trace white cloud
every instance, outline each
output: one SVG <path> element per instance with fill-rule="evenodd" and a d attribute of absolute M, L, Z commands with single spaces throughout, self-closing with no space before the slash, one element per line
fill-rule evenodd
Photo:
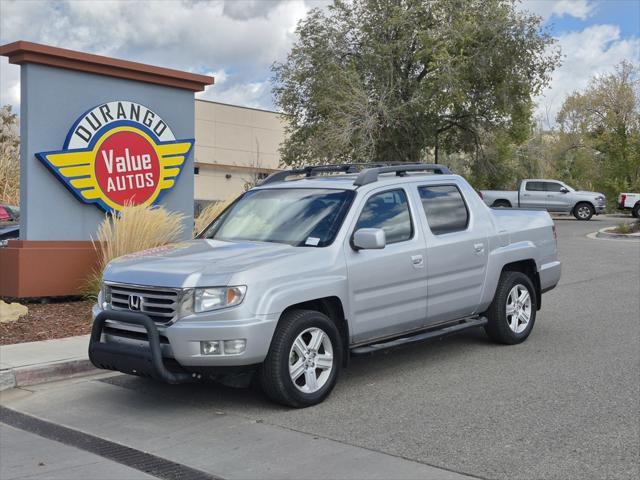
<path fill-rule="evenodd" d="M 246 81 L 222 69 L 221 70 L 203 73 L 215 77 L 215 84 L 205 87 L 205 91 L 196 93 L 196 98 L 205 100 L 209 100 L 255 108 L 268 109 L 272 109 L 271 83 L 267 80 L 261 81 Z"/>
<path fill-rule="evenodd" d="M 200 94 L 199 98 L 269 109 L 273 108 L 269 79 L 271 75 L 269 67 L 273 61 L 284 59 L 293 42 L 296 23 L 313 7 L 325 8 L 329 0 L 245 0 L 185 2 L 180 0 L 146 1 L 52 1 L 44 0 L 22 1 L 0 0 L 0 44 L 22 39 L 164 66 L 210 74 L 216 77 L 216 83 Z M 638 37 L 621 38 L 619 28 L 613 25 L 593 25 L 581 31 L 563 34 L 558 39 L 564 55 L 564 64 L 553 75 L 551 86 L 539 99 L 539 114 L 549 109 L 553 119 L 565 95 L 576 89 L 583 89 L 594 73 L 608 73 L 623 59 L 640 60 Z M 595 2 L 587 0 L 526 0 L 519 6 L 546 18 L 568 16 L 585 19 L 593 12 Z M 6 58 L 0 56 L 0 104 L 19 105 L 19 67 L 8 64 Z"/>
<path fill-rule="evenodd" d="M 570 32 L 557 38 L 564 57 L 562 66 L 554 72 L 550 86 L 538 100 L 538 114 L 548 118 L 552 125 L 565 96 L 573 92 L 585 89 L 593 76 L 611 73 L 616 65 L 626 59 L 637 63 L 640 62 L 640 37 L 621 38 L 619 27 L 614 25 L 593 25 L 579 32 Z"/>
<path fill-rule="evenodd" d="M 567 15 L 578 18 L 585 21 L 593 12 L 595 8 L 595 2 L 588 0 L 523 0 L 520 5 L 520 8 L 531 12 L 541 16 L 545 21 L 554 15 L 560 17 Z"/>
<path fill-rule="evenodd" d="M 552 12 L 558 16 L 569 15 L 585 21 L 590 16 L 596 5 L 585 0 L 561 0 L 554 4 Z"/>
<path fill-rule="evenodd" d="M 266 80 L 261 82 L 233 82 L 230 87 L 224 90 L 217 90 L 213 87 L 209 87 L 203 92 L 196 95 L 198 99 L 217 101 L 230 104 L 272 110 L 271 86 L 270 81 Z"/>
<path fill-rule="evenodd" d="M 9 64 L 7 57 L 0 57 L 0 105 L 5 105 L 9 104 L 14 106 L 14 111 L 17 111 L 17 107 L 20 102 L 20 74 L 18 66 Z"/>
<path fill-rule="evenodd" d="M 167 0 L 150 3 L 143 1 L 18 1 L 0 0 L 0 44 L 18 40 L 26 40 L 168 67 L 199 72 L 224 72 L 224 78 L 218 78 L 210 95 L 226 102 L 225 91 L 238 103 L 245 104 L 239 94 L 244 86 L 248 92 L 253 92 L 255 85 L 266 82 L 271 76 L 269 67 L 273 61 L 284 59 L 294 39 L 293 32 L 297 23 L 316 2 L 312 0 L 278 1 L 209 1 L 189 2 L 178 0 Z M 19 69 L 4 62 L 0 63 L 1 73 L 0 98 L 2 102 L 16 104 L 15 83 Z M 254 94 L 246 100 L 251 103 L 264 102 L 261 107 L 272 108 L 271 96 Z"/>
<path fill-rule="evenodd" d="M 259 16 L 265 16 L 276 7 L 281 0 L 233 0 L 224 2 L 223 13 L 231 18 L 240 19 L 244 19 L 253 18 Z"/>

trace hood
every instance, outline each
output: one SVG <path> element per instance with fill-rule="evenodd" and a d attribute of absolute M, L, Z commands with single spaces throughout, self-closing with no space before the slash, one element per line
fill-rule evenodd
<path fill-rule="evenodd" d="M 572 193 L 583 196 L 587 196 L 594 197 L 601 196 L 605 197 L 604 193 L 585 191 L 575 191 Z"/>
<path fill-rule="evenodd" d="M 121 283 L 170 287 L 174 288 L 204 286 L 227 285 L 233 273 L 250 269 L 257 264 L 263 265 L 267 262 L 272 262 L 285 257 L 302 254 L 309 249 L 282 244 L 259 242 L 229 242 L 214 240 L 202 240 L 198 239 L 164 246 L 138 252 L 120 257 L 110 262 L 104 272 L 104 280 Z"/>

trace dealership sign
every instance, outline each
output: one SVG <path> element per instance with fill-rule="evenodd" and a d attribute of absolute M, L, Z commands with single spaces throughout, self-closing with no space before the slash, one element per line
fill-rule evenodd
<path fill-rule="evenodd" d="M 94 204 L 107 212 L 118 211 L 125 205 L 150 205 L 158 202 L 163 194 L 175 185 L 194 143 L 193 139 L 176 139 L 169 126 L 157 113 L 142 105 L 127 101 L 114 101 L 99 105 L 82 115 L 71 127 L 61 150 L 37 153 L 36 157 L 48 167 L 80 201 Z"/>

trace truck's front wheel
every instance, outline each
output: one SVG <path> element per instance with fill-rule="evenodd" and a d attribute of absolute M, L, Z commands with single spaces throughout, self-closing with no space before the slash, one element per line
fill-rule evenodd
<path fill-rule="evenodd" d="M 640 218 L 640 202 L 637 202 L 634 206 L 632 210 L 632 216 L 636 218 Z"/>
<path fill-rule="evenodd" d="M 587 221 L 591 219 L 595 212 L 593 207 L 589 203 L 583 202 L 577 204 L 574 208 L 573 213 L 574 217 L 579 220 Z"/>
<path fill-rule="evenodd" d="M 342 346 L 339 332 L 334 322 L 321 312 L 308 310 L 292 310 L 284 314 L 278 325 L 267 356 L 260 370 L 260 383 L 265 393 L 274 401 L 297 408 L 306 407 L 320 403 L 329 395 L 336 383 L 342 360 Z"/>
<path fill-rule="evenodd" d="M 489 337 L 495 341 L 506 344 L 515 344 L 523 342 L 529 335 L 535 322 L 537 307 L 535 289 L 530 278 L 522 272 L 514 271 L 504 271 L 501 276 L 493 301 L 487 312 L 488 322 L 485 326 L 485 330 Z"/>

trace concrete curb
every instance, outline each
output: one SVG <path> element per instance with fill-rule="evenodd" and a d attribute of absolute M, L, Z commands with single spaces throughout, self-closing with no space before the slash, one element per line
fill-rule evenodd
<path fill-rule="evenodd" d="M 616 227 L 606 227 L 601 229 L 594 233 L 592 238 L 619 240 L 636 241 L 640 241 L 640 234 L 635 233 L 633 234 L 627 234 L 609 233 L 608 230 Z"/>
<path fill-rule="evenodd" d="M 6 390 L 12 388 L 39 384 L 96 373 L 100 371 L 93 366 L 89 359 L 85 358 L 80 358 L 27 366 L 0 370 L 0 391 Z"/>

